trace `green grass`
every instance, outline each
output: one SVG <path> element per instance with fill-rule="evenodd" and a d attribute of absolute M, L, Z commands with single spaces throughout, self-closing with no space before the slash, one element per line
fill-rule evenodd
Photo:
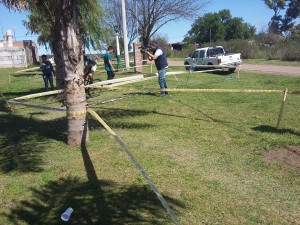
<path fill-rule="evenodd" d="M 147 93 L 131 94 L 120 91 L 107 91 L 94 98 L 89 99 L 89 104 L 97 103 L 117 97 L 128 97 L 121 100 L 93 107 L 122 140 L 127 146 L 174 211 L 181 224 L 187 225 L 210 224 L 299 224 L 300 219 L 299 208 L 300 187 L 299 170 L 281 162 L 274 163 L 266 162 L 263 158 L 264 153 L 275 147 L 300 144 L 300 113 L 300 96 L 289 94 L 284 110 L 283 119 L 279 130 L 275 129 L 283 94 L 273 93 L 172 93 L 164 98 L 156 97 L 157 93 Z M 0 107 L 0 172 L 0 224 L 37 224 L 41 225 L 61 224 L 60 215 L 67 207 L 73 207 L 74 211 L 69 224 L 172 224 L 166 212 L 143 178 L 119 146 L 96 120 L 89 116 L 90 138 L 87 148 L 78 147 L 70 150 L 66 145 L 66 133 L 67 127 L 64 113 L 48 111 L 13 105 L 14 112 L 9 114 L 2 99 Z M 275 76 L 264 74 L 241 72 L 240 79 L 224 80 L 233 76 L 222 73 L 199 73 L 176 75 L 178 82 L 173 75 L 167 77 L 169 88 L 280 89 L 299 90 L 300 78 Z M 19 76 L 9 75 L 16 69 L 0 69 L 0 89 L 7 99 L 43 91 L 43 83 L 41 77 L 32 75 Z M 61 105 L 54 97 L 45 97 L 26 101 L 35 104 L 51 105 L 57 107 Z M 128 86 L 158 88 L 157 79 L 136 83 Z M 105 80 L 106 74 L 101 74 L 101 79 Z M 175 71 L 175 67 L 168 70 Z"/>

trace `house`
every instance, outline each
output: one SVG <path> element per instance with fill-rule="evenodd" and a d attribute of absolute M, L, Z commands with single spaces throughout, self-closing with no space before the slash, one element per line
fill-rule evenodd
<path fill-rule="evenodd" d="M 33 41 L 29 40 L 26 40 L 15 42 L 13 40 L 12 30 L 7 30 L 5 35 L 3 36 L 3 40 L 0 40 L 0 68 L 19 67 L 26 67 L 31 64 L 36 64 L 38 61 L 38 49 L 36 45 Z"/>
<path fill-rule="evenodd" d="M 171 46 L 171 50 L 177 50 L 181 51 L 183 48 L 183 44 L 184 46 L 185 42 L 179 42 L 170 44 Z"/>

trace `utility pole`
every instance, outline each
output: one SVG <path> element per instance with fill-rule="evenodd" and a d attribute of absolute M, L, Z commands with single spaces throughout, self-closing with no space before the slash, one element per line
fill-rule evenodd
<path fill-rule="evenodd" d="M 135 0 L 135 11 L 136 25 L 136 34 L 137 38 L 136 36 L 137 41 L 135 42 L 139 42 L 138 35 L 139 37 L 138 28 L 138 13 L 137 0 Z"/>
<path fill-rule="evenodd" d="M 16 43 L 16 37 L 15 33 L 16 27 L 13 27 L 14 31 L 14 37 Z"/>
<path fill-rule="evenodd" d="M 125 4 L 125 0 L 122 0 L 122 17 L 123 27 L 124 49 L 125 61 L 125 65 L 126 69 L 129 69 L 130 65 L 129 64 L 129 56 L 128 47 L 127 32 L 126 15 Z"/>
<path fill-rule="evenodd" d="M 120 53 L 119 38 L 119 26 L 118 25 L 114 26 L 114 27 L 116 34 L 116 38 L 117 54 L 117 68 L 120 69 Z"/>

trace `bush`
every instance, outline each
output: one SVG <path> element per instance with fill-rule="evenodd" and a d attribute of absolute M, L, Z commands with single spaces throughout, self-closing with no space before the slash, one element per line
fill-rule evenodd
<path fill-rule="evenodd" d="M 259 34 L 255 40 L 238 40 L 222 41 L 211 43 L 202 44 L 200 47 L 204 47 L 220 45 L 227 49 L 231 53 L 241 53 L 244 59 L 276 59 L 288 61 L 293 61 L 300 60 L 300 44 L 298 40 L 294 40 L 290 38 L 284 38 L 278 35 L 266 35 Z M 171 52 L 171 57 L 186 57 L 193 53 L 196 48 L 193 44 L 184 46 L 183 51 L 177 51 L 175 50 Z"/>
<path fill-rule="evenodd" d="M 300 53 L 300 47 L 299 42 L 291 40 L 288 40 L 284 42 L 282 46 L 283 51 L 282 60 L 291 61 L 295 61 L 300 60 L 300 56 L 299 51 Z"/>
<path fill-rule="evenodd" d="M 259 52 L 259 48 L 254 40 L 231 40 L 226 42 L 224 41 L 219 43 L 218 45 L 222 45 L 225 49 L 228 49 L 230 53 L 241 53 L 243 58 L 246 59 L 251 59 L 256 58 L 257 53 Z"/>
<path fill-rule="evenodd" d="M 175 50 L 171 51 L 171 52 L 170 56 L 174 58 L 184 58 L 188 57 L 194 52 L 197 47 L 194 47 L 196 46 L 192 44 L 190 45 L 185 45 L 181 51 L 179 50 Z"/>

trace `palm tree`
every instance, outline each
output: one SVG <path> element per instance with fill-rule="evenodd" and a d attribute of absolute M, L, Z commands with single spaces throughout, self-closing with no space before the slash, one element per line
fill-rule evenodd
<path fill-rule="evenodd" d="M 92 7 L 98 1 L 88 0 L 13 0 L 2 0 L 0 2 L 12 10 L 35 9 L 39 12 L 41 16 L 45 15 L 45 18 L 51 18 L 50 21 L 40 20 L 45 26 L 50 26 L 52 45 L 51 47 L 53 51 L 56 65 L 56 73 L 65 84 L 66 92 L 66 102 L 68 126 L 68 145 L 71 147 L 84 143 L 89 139 L 86 116 L 86 98 L 83 77 L 83 57 L 82 50 L 83 44 L 78 19 L 83 16 L 82 9 Z"/>
<path fill-rule="evenodd" d="M 101 24 L 105 24 L 101 19 L 104 18 L 104 14 L 99 4 L 95 1 L 89 1 L 85 2 L 81 1 L 77 1 L 78 3 L 76 7 L 77 12 L 77 16 L 76 20 L 79 28 L 84 48 L 92 48 L 96 50 L 102 49 L 102 43 L 107 43 L 109 38 L 110 28 L 107 28 Z M 56 1 L 41 1 L 34 4 L 30 4 L 27 10 L 31 12 L 28 16 L 28 20 L 23 20 L 23 25 L 28 29 L 31 34 L 35 34 L 39 35 L 38 40 L 39 45 L 43 45 L 47 48 L 48 46 L 54 53 L 54 41 L 52 36 L 55 25 L 55 21 L 57 20 L 57 16 L 61 16 L 56 13 L 64 13 L 59 10 L 57 10 Z M 65 89 L 64 81 L 65 77 L 64 76 L 63 69 L 58 65 L 56 80 L 56 85 L 58 89 Z"/>

